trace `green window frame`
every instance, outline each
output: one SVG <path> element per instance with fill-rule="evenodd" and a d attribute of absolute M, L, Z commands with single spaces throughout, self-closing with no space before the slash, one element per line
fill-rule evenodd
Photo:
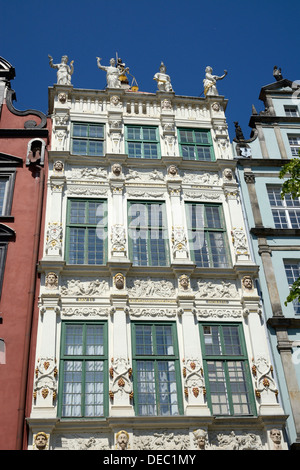
<path fill-rule="evenodd" d="M 184 160 L 209 161 L 215 161 L 215 157 L 214 153 L 212 140 L 210 131 L 206 129 L 198 129 L 182 128 L 178 128 L 178 138 L 180 153 Z"/>
<path fill-rule="evenodd" d="M 234 323 L 199 323 L 201 345 L 203 357 L 203 365 L 208 405 L 213 415 L 247 416 L 256 414 L 255 403 L 249 365 L 243 331 L 242 324 Z"/>
<path fill-rule="evenodd" d="M 90 199 L 70 198 L 67 205 L 66 243 L 66 260 L 68 264 L 95 264 L 102 265 L 106 263 L 107 259 L 107 200 Z"/>
<path fill-rule="evenodd" d="M 129 158 L 156 159 L 161 159 L 160 149 L 158 128 L 153 126 L 135 126 L 125 125 L 125 140 L 126 152 Z"/>
<path fill-rule="evenodd" d="M 107 322 L 97 322 L 91 321 L 87 322 L 73 321 L 62 322 L 61 346 L 59 384 L 58 411 L 60 417 L 65 418 L 100 418 L 108 415 L 108 343 Z"/>
<path fill-rule="evenodd" d="M 166 211 L 164 202 L 132 201 L 128 201 L 128 230 L 129 254 L 134 266 L 165 266 L 169 265 L 169 249 L 168 245 L 169 241 L 168 235 Z"/>
<path fill-rule="evenodd" d="M 92 123 L 72 122 L 72 134 L 71 138 L 72 144 L 72 155 L 95 156 L 104 156 L 104 132 L 105 128 L 104 124 Z"/>
<path fill-rule="evenodd" d="M 231 266 L 225 222 L 222 205 L 217 204 L 186 202 L 186 212 L 189 244 L 191 257 L 198 267 L 219 268 L 227 268 Z"/>
<path fill-rule="evenodd" d="M 183 414 L 182 395 L 182 389 L 180 375 L 180 368 L 176 324 L 169 322 L 137 322 L 132 324 L 133 366 L 134 404 L 136 415 L 141 416 L 174 416 Z"/>

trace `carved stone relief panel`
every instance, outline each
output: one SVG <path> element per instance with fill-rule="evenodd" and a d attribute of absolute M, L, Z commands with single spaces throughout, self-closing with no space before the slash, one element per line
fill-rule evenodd
<path fill-rule="evenodd" d="M 101 280 L 97 279 L 81 281 L 78 279 L 65 279 L 62 281 L 61 294 L 63 296 L 85 296 L 83 297 L 90 296 L 97 297 L 101 296 L 108 295 L 109 288 L 109 284 L 108 279 L 103 279 Z"/>
<path fill-rule="evenodd" d="M 162 279 L 163 280 L 153 280 L 149 278 L 147 279 L 138 279 L 136 280 L 132 279 L 128 279 L 128 285 L 129 297 L 139 298 L 144 297 L 167 298 L 175 296 L 175 290 L 173 282 Z"/>

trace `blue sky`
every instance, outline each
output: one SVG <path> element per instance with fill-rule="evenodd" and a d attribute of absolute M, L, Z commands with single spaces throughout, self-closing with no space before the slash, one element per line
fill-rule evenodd
<path fill-rule="evenodd" d="M 56 83 L 56 71 L 49 67 L 48 54 L 52 55 L 56 64 L 65 53 L 75 63 L 72 83 L 75 88 L 105 89 L 105 73 L 97 68 L 96 57 L 100 56 L 104 65 L 108 64 L 111 57 L 120 56 L 137 80 L 140 91 L 155 92 L 157 87 L 153 78 L 162 60 L 165 64 L 176 95 L 203 96 L 203 80 L 206 66 L 211 65 L 216 75 L 222 75 L 225 68 L 228 72 L 227 77 L 218 83 L 218 92 L 229 100 L 226 113 L 231 140 L 234 136 L 234 120 L 239 121 L 246 138 L 250 136 L 249 119 L 253 103 L 259 113 L 264 108 L 258 98 L 261 87 L 273 82 L 273 65 L 281 66 L 283 77 L 292 80 L 300 80 L 299 47 L 300 43 L 299 24 L 300 0 L 288 0 L 284 2 L 276 0 L 231 1 L 175 0 L 113 0 L 109 1 L 97 0 L 0 0 L 1 24 L 0 54 L 16 68 L 16 78 L 11 82 L 17 97 L 15 107 L 20 110 L 32 108 L 48 113 L 48 87 Z"/>

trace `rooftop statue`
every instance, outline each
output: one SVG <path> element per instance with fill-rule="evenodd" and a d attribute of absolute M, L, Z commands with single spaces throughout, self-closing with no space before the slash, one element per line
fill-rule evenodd
<path fill-rule="evenodd" d="M 157 86 L 160 91 L 171 92 L 173 91 L 173 88 L 172 88 L 170 76 L 166 74 L 166 68 L 163 62 L 161 62 L 160 68 L 160 72 L 156 73 L 153 78 L 153 79 L 157 81 Z"/>
<path fill-rule="evenodd" d="M 62 85 L 71 85 L 71 77 L 74 71 L 74 69 L 73 65 L 74 61 L 70 61 L 70 65 L 67 64 L 68 60 L 68 56 L 64 55 L 61 59 L 61 63 L 57 64 L 53 64 L 53 60 L 52 56 L 48 55 L 49 59 L 49 63 L 51 68 L 57 69 L 57 84 Z"/>
<path fill-rule="evenodd" d="M 279 81 L 283 79 L 283 77 L 281 73 L 281 68 L 279 68 L 275 65 L 273 69 L 273 75 L 277 82 L 278 81 Z"/>
<path fill-rule="evenodd" d="M 119 78 L 129 71 L 129 68 L 125 68 L 125 64 L 119 63 L 119 61 L 117 67 L 116 65 L 116 60 L 113 58 L 110 59 L 110 64 L 109 66 L 105 66 L 101 65 L 100 60 L 101 62 L 101 58 L 97 57 L 97 65 L 99 69 L 106 71 L 106 75 L 107 85 L 108 88 L 120 88 L 121 86 L 120 80 Z"/>
<path fill-rule="evenodd" d="M 218 92 L 216 87 L 216 83 L 217 81 L 222 79 L 227 75 L 227 71 L 225 70 L 224 69 L 224 74 L 221 76 L 212 75 L 212 71 L 213 71 L 212 67 L 208 66 L 207 66 L 205 70 L 205 79 L 203 80 L 204 86 L 204 92 L 205 96 L 211 96 L 218 95 Z"/>

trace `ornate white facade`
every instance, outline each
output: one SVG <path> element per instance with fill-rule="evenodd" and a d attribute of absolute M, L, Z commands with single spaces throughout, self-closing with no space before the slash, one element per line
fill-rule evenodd
<path fill-rule="evenodd" d="M 102 90 L 86 90 L 56 84 L 49 89 L 49 107 L 53 124 L 49 169 L 44 252 L 39 268 L 42 282 L 39 298 L 40 308 L 32 411 L 28 423 L 31 431 L 29 448 L 60 449 L 120 449 L 119 436 L 122 430 L 126 448 L 134 450 L 247 449 L 286 449 L 284 428 L 286 417 L 282 411 L 261 313 L 260 298 L 255 286 L 258 270 L 250 252 L 225 118 L 226 100 L 217 94 L 210 93 L 204 98 L 177 96 L 173 91 L 135 92 L 124 86 Z M 67 342 L 64 325 L 84 325 L 104 325 L 106 353 L 100 357 L 104 365 L 99 392 L 97 380 L 93 381 L 93 394 L 87 395 L 87 379 L 84 380 L 86 402 L 91 399 L 103 410 L 96 415 L 71 412 L 79 403 L 83 385 L 76 382 L 74 369 L 67 380 L 66 363 L 82 363 L 78 352 L 66 358 L 62 349 Z M 143 208 L 145 203 L 163 207 L 163 211 L 152 217 L 161 228 L 153 234 L 165 234 L 156 254 L 164 256 L 160 266 L 151 258 L 152 242 L 139 245 L 134 241 L 129 210 L 136 204 Z M 90 261 L 91 245 L 97 261 L 97 243 L 79 236 L 91 226 L 78 223 L 72 226 L 70 201 L 83 203 L 76 215 L 83 218 L 88 201 L 104 204 L 108 220 L 101 219 L 100 235 L 105 255 L 102 262 Z M 243 350 L 243 358 L 226 359 L 230 372 L 226 379 L 219 370 L 214 374 L 209 367 L 213 363 L 217 370 L 224 358 L 204 354 L 204 345 L 221 341 L 213 332 L 219 325 L 239 331 L 239 345 Z M 146 328 L 142 337 L 136 333 L 140 325 L 147 327 L 164 325 L 172 331 L 172 347 L 169 342 L 164 357 L 156 353 L 138 353 L 138 339 L 147 347 Z M 223 226 L 214 221 L 210 227 L 205 211 L 204 226 L 198 227 L 199 257 L 207 260 L 199 263 L 191 245 L 191 229 L 186 207 L 217 208 Z M 158 152 L 155 158 L 132 155 L 128 127 L 139 129 L 156 129 L 156 141 L 148 139 Z M 179 130 L 208 135 L 203 159 L 185 159 L 185 143 Z M 139 368 L 148 361 L 148 367 L 152 367 L 151 354 L 154 360 L 176 365 L 175 375 L 169 371 L 157 375 L 153 367 L 153 389 L 143 382 L 145 378 Z M 88 126 L 101 125 L 104 135 L 85 140 L 86 136 L 79 135 L 80 144 L 75 139 L 74 124 L 83 126 L 85 133 Z M 80 154 L 75 145 L 96 145 L 103 145 L 102 155 Z M 141 216 L 139 229 L 147 222 Z M 40 435 L 44 445 L 35 444 Z M 88 260 L 80 258 L 88 250 Z M 235 369 L 242 361 L 244 370 Z M 219 393 L 213 391 L 219 383 Z M 277 433 L 277 444 L 272 437 Z M 199 339 L 203 332 L 204 343 Z"/>

